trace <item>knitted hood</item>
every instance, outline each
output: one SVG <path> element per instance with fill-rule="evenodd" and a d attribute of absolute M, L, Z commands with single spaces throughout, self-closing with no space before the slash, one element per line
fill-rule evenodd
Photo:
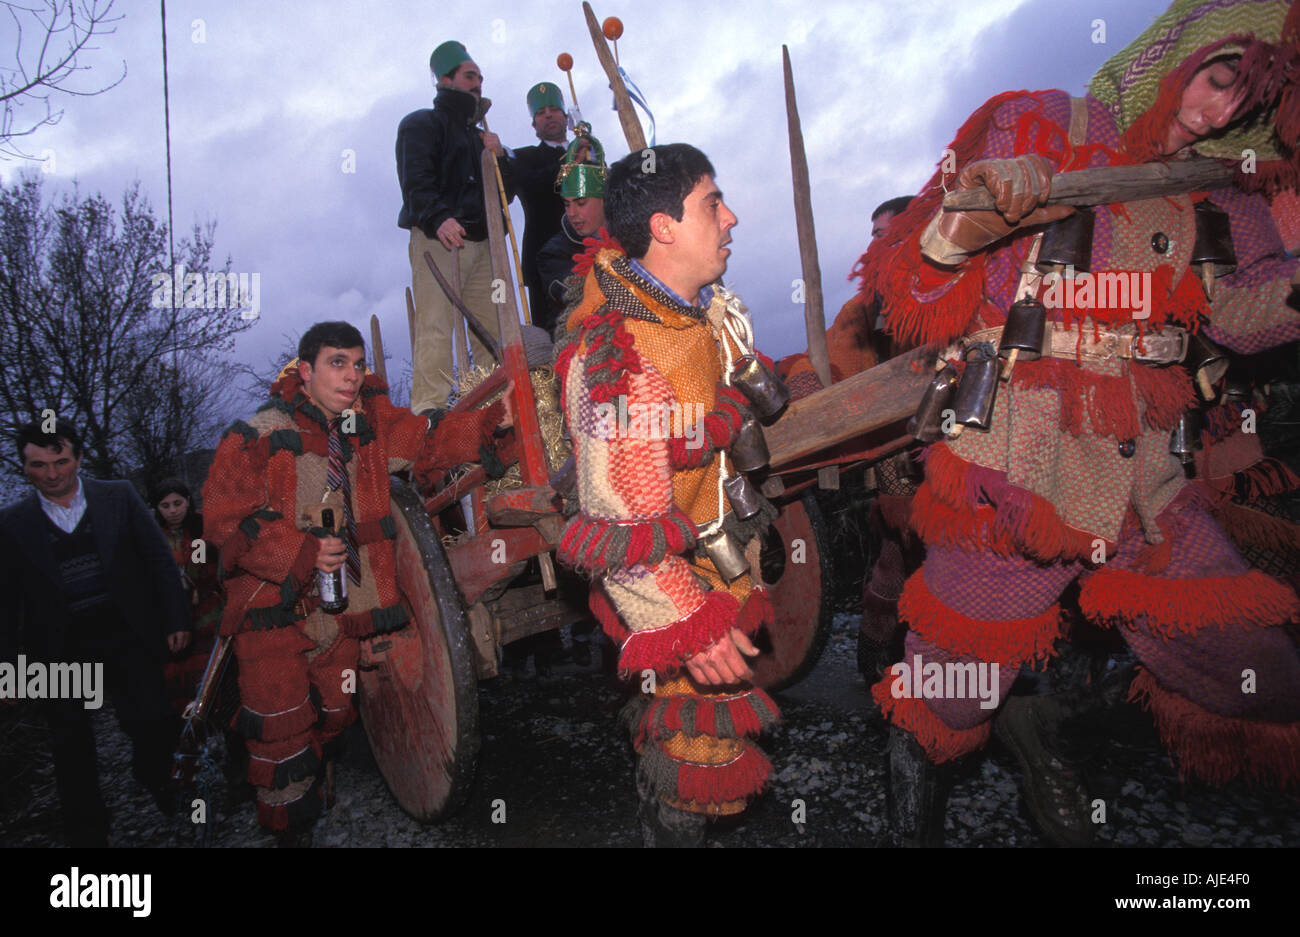
<path fill-rule="evenodd" d="M 1239 113 L 1250 115 L 1221 134 L 1192 146 L 1198 155 L 1241 161 L 1244 151 L 1253 150 L 1259 163 L 1271 163 L 1270 174 L 1284 173 L 1293 181 L 1297 176 L 1297 145 L 1300 135 L 1300 10 L 1292 11 L 1287 0 L 1178 0 L 1146 30 L 1100 69 L 1091 81 L 1088 92 L 1108 107 L 1120 127 L 1124 146 L 1138 161 L 1156 159 L 1187 84 L 1203 63 L 1220 54 L 1241 54 L 1239 73 L 1247 91 Z"/>

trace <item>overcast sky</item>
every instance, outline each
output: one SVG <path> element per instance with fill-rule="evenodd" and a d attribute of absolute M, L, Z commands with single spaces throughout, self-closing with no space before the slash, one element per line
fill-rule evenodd
<path fill-rule="evenodd" d="M 495 101 L 488 122 L 508 146 L 535 143 L 524 99 L 530 85 L 547 79 L 569 90 L 555 56 L 569 51 L 581 109 L 612 160 L 627 151 L 577 0 L 525 2 L 280 2 L 174 0 L 166 5 L 176 230 L 215 218 L 219 257 L 231 256 L 234 271 L 261 274 L 261 319 L 240 341 L 238 354 L 258 367 L 313 321 L 343 317 L 365 330 L 371 312 L 379 315 L 393 375 L 410 356 L 403 291 L 410 281 L 406 233 L 395 225 L 400 202 L 394 159 L 395 126 L 407 112 L 432 104 L 429 52 L 447 38 L 462 41 L 485 75 L 484 94 Z M 600 0 L 597 17 L 616 15 L 626 24 L 619 57 L 654 109 L 658 142 L 690 142 L 710 155 L 729 205 L 739 218 L 727 280 L 752 307 L 759 347 L 776 357 L 804 348 L 802 309 L 791 301 L 791 281 L 800 276 L 781 76 L 781 43 L 790 44 L 809 162 L 828 324 L 855 289 L 845 278 L 869 239 L 869 212 L 884 199 L 913 191 L 927 178 L 960 122 L 989 96 L 1002 90 L 1060 88 L 1081 94 L 1096 68 L 1144 29 L 1167 5 L 1159 0 L 1007 0 L 872 2 L 754 0 L 742 3 Z M 30 152 L 54 156 L 47 183 L 58 193 L 77 183 L 115 199 L 136 179 L 165 220 L 166 192 L 159 4 L 148 0 L 117 0 L 125 19 L 82 60 L 107 77 L 127 68 L 122 83 L 101 96 L 63 99 L 64 119 L 23 142 Z M 0 21 L 0 50 L 12 49 L 12 24 Z M 10 183 L 22 163 L 0 161 L 0 174 Z M 514 222 L 522 235 L 522 213 L 515 203 Z"/>

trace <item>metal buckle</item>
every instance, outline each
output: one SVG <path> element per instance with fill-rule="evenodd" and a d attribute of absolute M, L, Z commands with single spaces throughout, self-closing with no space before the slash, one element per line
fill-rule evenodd
<path fill-rule="evenodd" d="M 1186 330 L 1176 327 L 1168 327 L 1153 335 L 1148 335 L 1145 342 L 1148 350 L 1144 353 L 1139 350 L 1138 336 L 1134 335 L 1132 339 L 1131 350 L 1132 359 L 1144 364 L 1163 365 L 1181 362 L 1186 356 L 1189 342 Z M 1175 343 L 1176 349 L 1170 350 L 1169 346 L 1171 342 Z"/>

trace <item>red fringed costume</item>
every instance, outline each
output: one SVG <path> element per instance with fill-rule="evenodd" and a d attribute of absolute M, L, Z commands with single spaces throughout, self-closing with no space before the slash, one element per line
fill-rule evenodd
<path fill-rule="evenodd" d="M 1073 580 L 1081 579 L 1080 605 L 1091 621 L 1119 629 L 1143 664 L 1131 694 L 1149 708 L 1182 773 L 1220 782 L 1237 775 L 1291 786 L 1300 778 L 1300 655 L 1283 626 L 1298 619 L 1300 604 L 1291 588 L 1247 567 L 1169 451 L 1171 426 L 1194 397 L 1186 370 L 1119 359 L 1046 357 L 1016 364 L 1011 381 L 1000 385 L 989 432 L 970 430 L 932 446 L 910 519 L 927 544 L 927 562 L 907 583 L 899 611 L 908 625 L 905 661 L 998 663 L 1003 699 L 1020 665 L 1047 660 L 1059 631 L 1057 598 Z M 1105 66 L 1080 104 L 1061 91 L 1008 93 L 989 100 L 962 127 L 950 148 L 955 156 L 863 257 L 863 295 L 883 295 L 885 319 L 897 339 L 940 347 L 1005 321 L 1034 231 L 1021 229 L 954 267 L 940 267 L 921 255 L 921 237 L 956 174 L 975 160 L 1041 153 L 1060 171 L 1149 160 L 1164 138 L 1186 83 L 1210 53 L 1239 52 L 1246 130 L 1271 132 L 1271 161 L 1261 148 L 1260 172 L 1227 189 L 1097 208 L 1091 274 L 1150 274 L 1149 318 L 1134 316 L 1137 302 L 1048 309 L 1049 319 L 1080 337 L 1130 324 L 1146 335 L 1168 324 L 1202 332 L 1229 349 L 1247 354 L 1300 338 L 1300 315 L 1288 305 L 1297 262 L 1285 255 L 1263 194 L 1249 194 L 1296 178 L 1300 112 L 1300 15 L 1285 3 L 1197 3 L 1180 0 L 1144 37 Z M 896 698 L 888 676 L 872 692 L 895 725 L 912 732 L 936 763 L 982 747 L 995 709 L 981 708 L 977 698 Z M 1206 197 L 1229 215 L 1238 267 L 1218 280 L 1212 302 L 1188 266 L 1194 240 L 1193 201 Z M 1155 102 L 1133 107 L 1144 92 Z"/>
<path fill-rule="evenodd" d="M 368 373 L 354 407 L 355 424 L 342 423 L 344 459 L 351 486 L 361 568 L 360 584 L 349 583 L 349 608 L 337 616 L 321 611 L 315 588 L 315 565 L 320 543 L 319 510 L 328 487 L 328 419 L 306 394 L 294 361 L 272 386 L 270 398 L 249 422 L 236 421 L 223 436 L 203 492 L 209 545 L 220 550 L 220 567 L 226 598 L 220 632 L 231 635 L 238 664 L 241 705 L 233 724 L 248 738 L 249 780 L 257 789 L 258 821 L 276 831 L 311 822 L 321 812 L 320 770 L 324 747 L 356 718 L 352 700 L 361 637 L 402 628 L 410 616 L 397 590 L 393 544 L 396 529 L 390 513 L 389 473 L 414 466 L 419 473 L 481 459 L 505 410 L 501 403 L 485 410 L 430 419 L 390 404 L 385 383 Z M 341 497 L 335 490 L 326 502 L 342 520 Z"/>
<path fill-rule="evenodd" d="M 719 459 L 748 411 L 742 395 L 723 384 L 718 318 L 725 295 L 716 289 L 710 310 L 686 306 L 633 271 L 625 254 L 611 240 L 594 244 L 576 269 L 584 276 L 581 295 L 568 309 L 567 332 L 559 342 L 556 369 L 563 383 L 562 400 L 577 459 L 579 512 L 568 525 L 557 554 L 561 561 L 594 577 L 590 605 L 607 634 L 621 647 L 619 665 L 622 675 L 644 685 L 647 670 L 656 674 L 653 696 L 642 699 L 633 734 L 643 771 L 658 798 L 678 809 L 710 815 L 737 813 L 764 786 L 771 767 L 753 739 L 779 717 L 775 703 L 757 687 L 728 690 L 698 687 L 682 670 L 685 662 L 736 628 L 751 635 L 773 614 L 766 592 L 749 572 L 727 585 L 696 544 L 698 531 L 718 516 Z M 752 572 L 758 570 L 758 536 L 776 512 L 767 504 L 755 519 L 726 527 L 746 550 Z"/>

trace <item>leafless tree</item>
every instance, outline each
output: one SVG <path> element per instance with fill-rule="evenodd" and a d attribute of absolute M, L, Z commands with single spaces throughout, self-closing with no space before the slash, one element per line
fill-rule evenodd
<path fill-rule="evenodd" d="M 187 440 L 177 427 L 205 411 L 201 400 L 219 383 L 207 370 L 193 371 L 199 361 L 208 369 L 233 347 L 234 337 L 252 325 L 235 307 L 184 302 L 177 308 L 159 299 L 161 276 L 170 276 L 166 225 L 159 223 L 136 184 L 127 190 L 116 210 L 102 195 L 83 197 L 75 190 L 52 204 L 43 200 L 40 174 L 26 173 L 12 186 L 0 187 L 0 348 L 0 404 L 9 417 L 0 424 L 0 438 L 12 437 L 15 427 L 50 410 L 81 425 L 86 441 L 85 466 L 98 477 L 119 477 L 168 446 L 180 455 Z M 196 228 L 176 246 L 176 260 L 191 271 L 211 271 L 215 231 L 212 224 Z M 165 425 L 174 429 L 169 441 L 158 436 Z M 152 405 L 157 411 L 144 423 L 144 412 Z"/>
<path fill-rule="evenodd" d="M 85 63 L 85 54 L 99 49 L 92 40 L 115 32 L 115 26 L 124 16 L 111 16 L 114 0 L 47 0 L 43 3 L 0 2 L 0 21 L 9 20 L 14 27 L 13 65 L 0 64 L 0 102 L 4 105 L 0 118 L 0 158 L 36 159 L 13 142 L 18 138 L 29 136 L 41 127 L 59 123 L 63 109 L 55 106 L 55 95 L 94 96 L 113 88 L 125 78 L 126 66 L 123 60 L 120 75 L 106 85 L 103 81 L 83 82 L 79 73 L 89 71 L 91 66 Z"/>

